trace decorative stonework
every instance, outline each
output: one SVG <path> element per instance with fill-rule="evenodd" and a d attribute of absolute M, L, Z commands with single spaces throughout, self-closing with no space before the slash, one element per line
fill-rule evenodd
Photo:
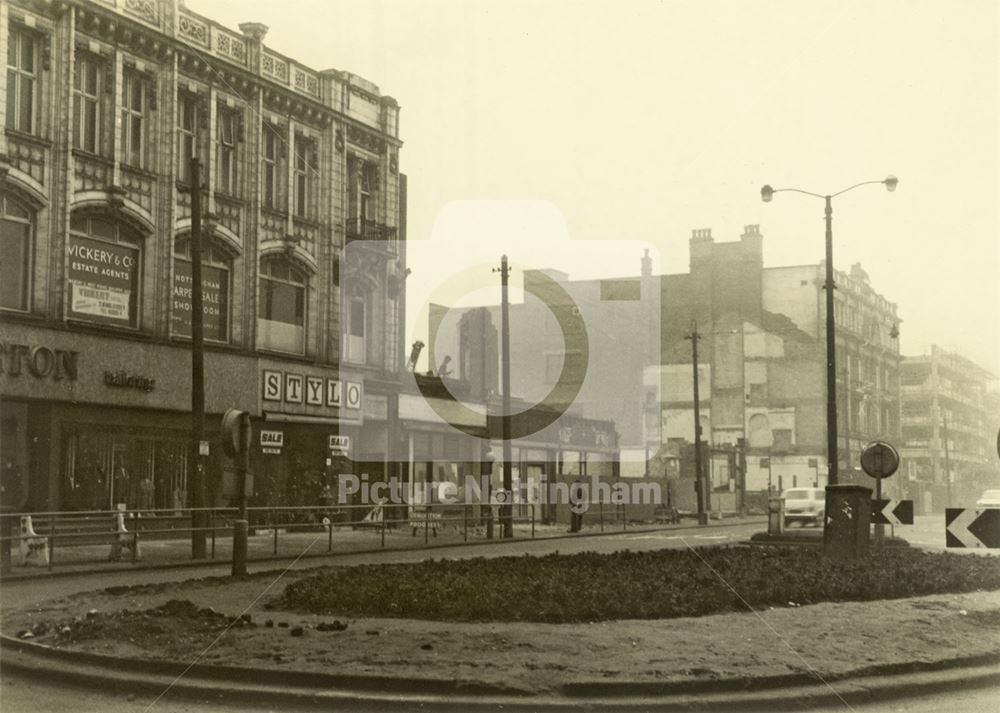
<path fill-rule="evenodd" d="M 181 38 L 193 43 L 209 48 L 209 28 L 207 24 L 185 14 L 179 14 L 178 33 Z"/>
<path fill-rule="evenodd" d="M 215 53 L 225 58 L 242 64 L 246 63 L 247 52 L 245 42 L 241 39 L 218 31 L 215 36 Z"/>
<path fill-rule="evenodd" d="M 241 216 L 242 210 L 239 202 L 217 195 L 216 198 L 216 210 L 220 223 L 237 235 L 241 235 Z"/>
<path fill-rule="evenodd" d="M 125 12 L 137 17 L 146 22 L 155 26 L 159 26 L 159 17 L 157 7 L 154 0 L 125 0 L 122 6 Z"/>
<path fill-rule="evenodd" d="M 348 125 L 347 137 L 349 142 L 362 147 L 374 153 L 381 154 L 385 152 L 386 146 L 384 141 L 375 135 L 361 129 L 353 125 Z"/>
<path fill-rule="evenodd" d="M 47 151 L 45 147 L 33 142 L 23 141 L 8 133 L 7 137 L 8 143 L 9 158 L 11 165 L 27 174 L 40 183 L 44 185 L 45 165 Z"/>
<path fill-rule="evenodd" d="M 289 77 L 289 70 L 288 63 L 280 58 L 264 51 L 262 55 L 262 71 L 264 75 L 279 81 L 287 85 Z"/>
<path fill-rule="evenodd" d="M 74 153 L 74 191 L 81 191 L 98 190 L 102 191 L 112 184 L 112 163 L 105 160 Z"/>
<path fill-rule="evenodd" d="M 149 212 L 153 211 L 153 201 L 154 179 L 142 173 L 131 170 L 127 168 L 123 168 L 121 174 L 122 187 L 126 191 L 128 198 L 138 204 Z"/>

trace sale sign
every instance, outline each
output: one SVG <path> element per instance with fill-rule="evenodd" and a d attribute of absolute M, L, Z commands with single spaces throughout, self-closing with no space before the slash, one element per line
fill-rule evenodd
<path fill-rule="evenodd" d="M 228 308 L 229 270 L 202 264 L 202 304 L 204 337 L 210 340 L 223 342 L 228 341 Z M 191 336 L 192 298 L 192 287 L 191 264 L 188 260 L 175 259 L 171 315 L 173 334 Z"/>
<path fill-rule="evenodd" d="M 135 326 L 137 319 L 137 301 L 139 250 L 133 247 L 111 243 L 71 234 L 67 246 L 68 273 L 70 292 L 69 316 L 121 326 Z"/>

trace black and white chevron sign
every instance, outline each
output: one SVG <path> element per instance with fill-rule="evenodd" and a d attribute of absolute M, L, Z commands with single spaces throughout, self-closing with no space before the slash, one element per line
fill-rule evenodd
<path fill-rule="evenodd" d="M 975 509 L 947 508 L 945 512 L 946 536 L 946 546 L 950 548 L 1000 548 L 1000 508 Z"/>
<path fill-rule="evenodd" d="M 876 524 L 901 525 L 912 525 L 914 516 L 913 501 L 909 500 L 885 499 L 881 500 L 872 500 L 872 512 L 871 523 Z"/>

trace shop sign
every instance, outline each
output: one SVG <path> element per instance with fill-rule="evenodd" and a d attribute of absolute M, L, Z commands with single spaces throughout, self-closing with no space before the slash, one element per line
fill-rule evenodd
<path fill-rule="evenodd" d="M 334 453 L 343 455 L 347 455 L 350 447 L 350 437 L 342 435 L 331 435 L 329 438 L 329 448 Z"/>
<path fill-rule="evenodd" d="M 104 373 L 104 383 L 108 386 L 122 388 L 132 388 L 147 392 L 147 393 L 155 389 L 155 379 L 122 371 L 115 372 L 106 370 Z"/>
<path fill-rule="evenodd" d="M 264 401 L 303 405 L 360 410 L 362 405 L 362 386 L 360 382 L 347 381 L 278 370 L 263 370 L 262 397 Z"/>
<path fill-rule="evenodd" d="M 260 433 L 260 444 L 265 447 L 278 448 L 280 449 L 283 445 L 283 431 L 261 430 Z"/>
<path fill-rule="evenodd" d="M 71 234 L 67 245 L 70 294 L 69 316 L 116 325 L 131 325 L 134 321 L 138 266 L 138 249 L 122 245 L 95 240 Z"/>
<path fill-rule="evenodd" d="M 51 348 L 44 346 L 37 346 L 0 342 L 0 373 L 18 376 L 25 370 L 37 379 L 50 376 L 57 381 L 65 378 L 74 382 L 77 378 L 77 362 L 78 352 Z"/>
<path fill-rule="evenodd" d="M 228 270 L 202 264 L 202 305 L 204 338 L 223 342 L 228 341 Z M 192 290 L 191 263 L 185 260 L 175 260 L 171 315 L 171 329 L 174 334 L 190 336 L 192 328 Z"/>

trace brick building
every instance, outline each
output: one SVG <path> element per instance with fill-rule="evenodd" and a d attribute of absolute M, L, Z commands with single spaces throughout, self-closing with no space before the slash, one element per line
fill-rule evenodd
<path fill-rule="evenodd" d="M 229 465 L 211 432 L 227 407 L 249 411 L 269 447 L 254 447 L 255 502 L 313 502 L 318 485 L 347 464 L 345 454 L 377 473 L 395 453 L 405 266 L 405 177 L 399 173 L 399 105 L 370 82 L 343 70 L 316 71 L 265 46 L 266 26 L 246 22 L 238 33 L 190 11 L 178 0 L 6 1 L 0 4 L 0 54 L 8 65 L 0 77 L 0 112 L 6 120 L 0 136 L 0 247 L 3 257 L 0 285 L 0 398 L 5 505 L 33 509 L 105 509 L 123 501 L 130 506 L 180 507 L 189 501 L 191 222 L 192 156 L 202 161 L 206 412 L 212 443 L 207 481 L 210 503 L 225 504 L 234 489 Z M 348 243 L 365 253 L 364 279 L 350 279 L 340 288 L 341 258 Z"/>
<path fill-rule="evenodd" d="M 940 511 L 945 507 L 971 507 L 984 489 L 1000 487 L 1000 466 L 996 451 L 997 430 L 1000 426 L 1000 401 L 997 397 L 997 376 L 957 353 L 932 345 L 927 354 L 904 357 L 901 370 L 902 386 L 902 472 L 907 494 L 922 512 Z"/>

